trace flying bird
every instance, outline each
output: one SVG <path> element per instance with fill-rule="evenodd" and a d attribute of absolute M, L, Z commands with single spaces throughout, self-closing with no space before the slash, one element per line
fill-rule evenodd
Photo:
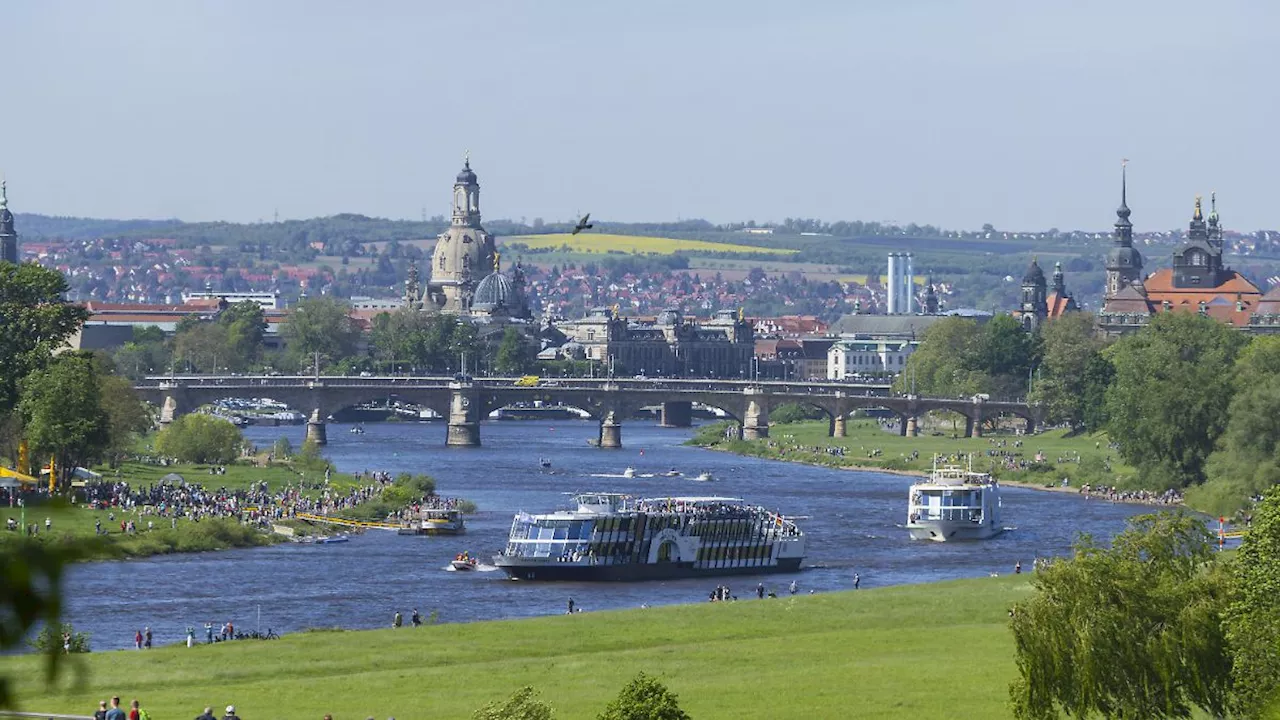
<path fill-rule="evenodd" d="M 584 230 L 592 229 L 593 225 L 589 223 L 590 213 L 586 213 L 577 223 L 573 229 L 571 234 L 575 235 Z"/>

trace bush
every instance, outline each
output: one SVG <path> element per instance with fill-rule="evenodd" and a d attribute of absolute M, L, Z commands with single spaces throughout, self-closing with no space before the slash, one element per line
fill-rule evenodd
<path fill-rule="evenodd" d="M 794 403 L 786 403 L 778 407 L 770 413 L 770 420 L 779 424 L 787 424 L 811 420 L 820 420 L 828 417 L 827 412 L 813 405 Z"/>
<path fill-rule="evenodd" d="M 663 683 L 641 672 L 629 683 L 598 717 L 598 720 L 689 720 L 689 715 L 679 708 L 676 694 L 672 693 Z"/>
<path fill-rule="evenodd" d="M 288 438 L 282 436 L 276 440 L 273 445 L 272 452 L 276 460 L 284 460 L 293 456 L 294 452 L 292 445 Z"/>
<path fill-rule="evenodd" d="M 46 626 L 34 637 L 28 643 L 33 650 L 40 652 L 64 652 L 64 643 L 63 636 L 70 634 L 70 653 L 87 653 L 91 651 L 88 633 L 76 631 L 71 623 L 61 623 L 59 627 Z"/>
<path fill-rule="evenodd" d="M 164 456 L 173 457 L 183 462 L 221 464 L 231 463 L 237 457 L 244 441 L 241 431 L 228 421 L 210 415 L 195 413 L 179 417 L 157 436 L 155 444 L 157 451 Z"/>
<path fill-rule="evenodd" d="M 527 686 L 520 689 L 504 702 L 496 701 L 485 706 L 472 715 L 474 720 L 549 720 L 554 716 L 551 706 L 537 699 L 537 691 L 531 687 Z"/>

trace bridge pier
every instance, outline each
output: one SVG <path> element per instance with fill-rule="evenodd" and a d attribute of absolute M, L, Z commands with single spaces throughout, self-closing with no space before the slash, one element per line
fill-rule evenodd
<path fill-rule="evenodd" d="M 663 427 L 678 428 L 684 428 L 692 426 L 692 402 L 686 401 L 674 401 L 661 403 L 659 426 Z"/>
<path fill-rule="evenodd" d="M 180 414 L 180 410 L 176 398 L 172 395 L 166 395 L 162 404 L 159 417 L 159 424 L 162 428 L 167 426 L 175 420 Z"/>
<path fill-rule="evenodd" d="M 913 415 L 907 418 L 905 430 L 905 434 L 910 437 L 919 437 L 918 422 L 918 417 Z"/>
<path fill-rule="evenodd" d="M 608 411 L 600 422 L 598 440 L 598 448 L 618 449 L 622 447 L 622 424 L 619 422 L 615 411 Z"/>
<path fill-rule="evenodd" d="M 844 415 L 837 414 L 832 417 L 830 428 L 830 436 L 834 438 L 843 438 L 847 436 L 846 419 Z"/>
<path fill-rule="evenodd" d="M 307 423 L 305 438 L 308 441 L 314 441 L 317 445 L 322 446 L 327 445 L 327 431 L 324 419 L 321 415 L 320 410 L 317 408 L 313 410 Z"/>
<path fill-rule="evenodd" d="M 455 383 L 450 385 L 454 391 L 451 396 L 448 420 L 446 442 L 446 447 L 476 447 L 481 446 L 478 411 L 479 403 L 461 390 L 461 385 Z"/>
<path fill-rule="evenodd" d="M 975 418 L 966 416 L 966 425 L 965 436 L 973 438 L 981 438 L 982 436 L 981 418 Z"/>
<path fill-rule="evenodd" d="M 744 440 L 754 440 L 763 439 L 769 437 L 768 408 L 764 401 L 756 398 L 749 398 L 746 411 L 743 416 L 742 435 Z"/>
<path fill-rule="evenodd" d="M 1035 419 L 1030 417 L 1025 419 L 1025 434 L 1029 436 L 1029 435 L 1033 435 L 1036 431 L 1036 423 Z"/>

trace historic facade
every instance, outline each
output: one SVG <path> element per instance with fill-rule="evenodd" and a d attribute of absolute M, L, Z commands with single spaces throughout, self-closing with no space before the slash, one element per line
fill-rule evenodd
<path fill-rule="evenodd" d="M 496 253 L 494 238 L 481 225 L 480 202 L 480 189 L 477 176 L 470 167 L 468 158 L 456 178 L 453 191 L 451 226 L 438 237 L 431 261 L 430 278 L 422 301 L 424 309 L 459 315 L 469 315 L 478 285 L 495 267 Z"/>
<path fill-rule="evenodd" d="M 6 185 L 5 181 L 0 181 L 0 261 L 7 261 L 15 264 L 19 263 L 18 238 L 14 226 L 14 217 L 7 206 L 7 198 Z"/>
<path fill-rule="evenodd" d="M 1055 263 L 1051 292 L 1045 276 L 1034 257 L 1022 281 L 1020 308 L 1012 314 L 1019 319 L 1025 329 L 1030 332 L 1038 331 L 1047 321 L 1061 316 L 1065 313 L 1080 310 L 1075 300 L 1066 290 L 1065 279 L 1060 263 Z"/>
<path fill-rule="evenodd" d="M 557 323 L 557 328 L 565 334 L 579 357 L 602 363 L 604 370 L 627 375 L 741 378 L 751 375 L 755 343 L 752 325 L 740 313 L 736 316 L 730 311 L 721 311 L 710 321 L 696 322 L 673 309 L 666 310 L 653 320 L 629 319 L 619 315 L 616 307 L 611 309 L 601 307 L 593 310 L 585 319 Z"/>
<path fill-rule="evenodd" d="M 1263 297 L 1258 287 L 1239 273 L 1225 266 L 1223 259 L 1223 230 L 1216 208 L 1216 197 L 1211 194 L 1211 209 L 1206 219 L 1200 197 L 1196 198 L 1186 240 L 1173 254 L 1172 267 L 1159 269 L 1145 278 L 1141 277 L 1142 257 L 1132 245 L 1132 227 L 1129 221 L 1130 212 L 1125 201 L 1125 181 L 1122 176 L 1122 202 L 1117 214 L 1115 245 L 1108 256 L 1106 293 L 1103 308 L 1099 316 L 1099 326 L 1106 333 L 1114 335 L 1135 331 L 1148 323 L 1156 313 L 1175 311 L 1195 312 L 1252 332 L 1280 332 L 1280 295 Z"/>

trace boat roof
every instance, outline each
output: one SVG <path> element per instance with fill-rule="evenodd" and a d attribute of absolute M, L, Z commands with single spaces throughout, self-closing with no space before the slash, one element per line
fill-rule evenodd
<path fill-rule="evenodd" d="M 650 503 L 667 502 L 674 502 L 688 504 L 715 503 L 740 503 L 745 501 L 741 498 L 737 498 L 720 496 L 673 496 L 669 497 L 663 497 L 645 498 L 644 502 Z"/>

